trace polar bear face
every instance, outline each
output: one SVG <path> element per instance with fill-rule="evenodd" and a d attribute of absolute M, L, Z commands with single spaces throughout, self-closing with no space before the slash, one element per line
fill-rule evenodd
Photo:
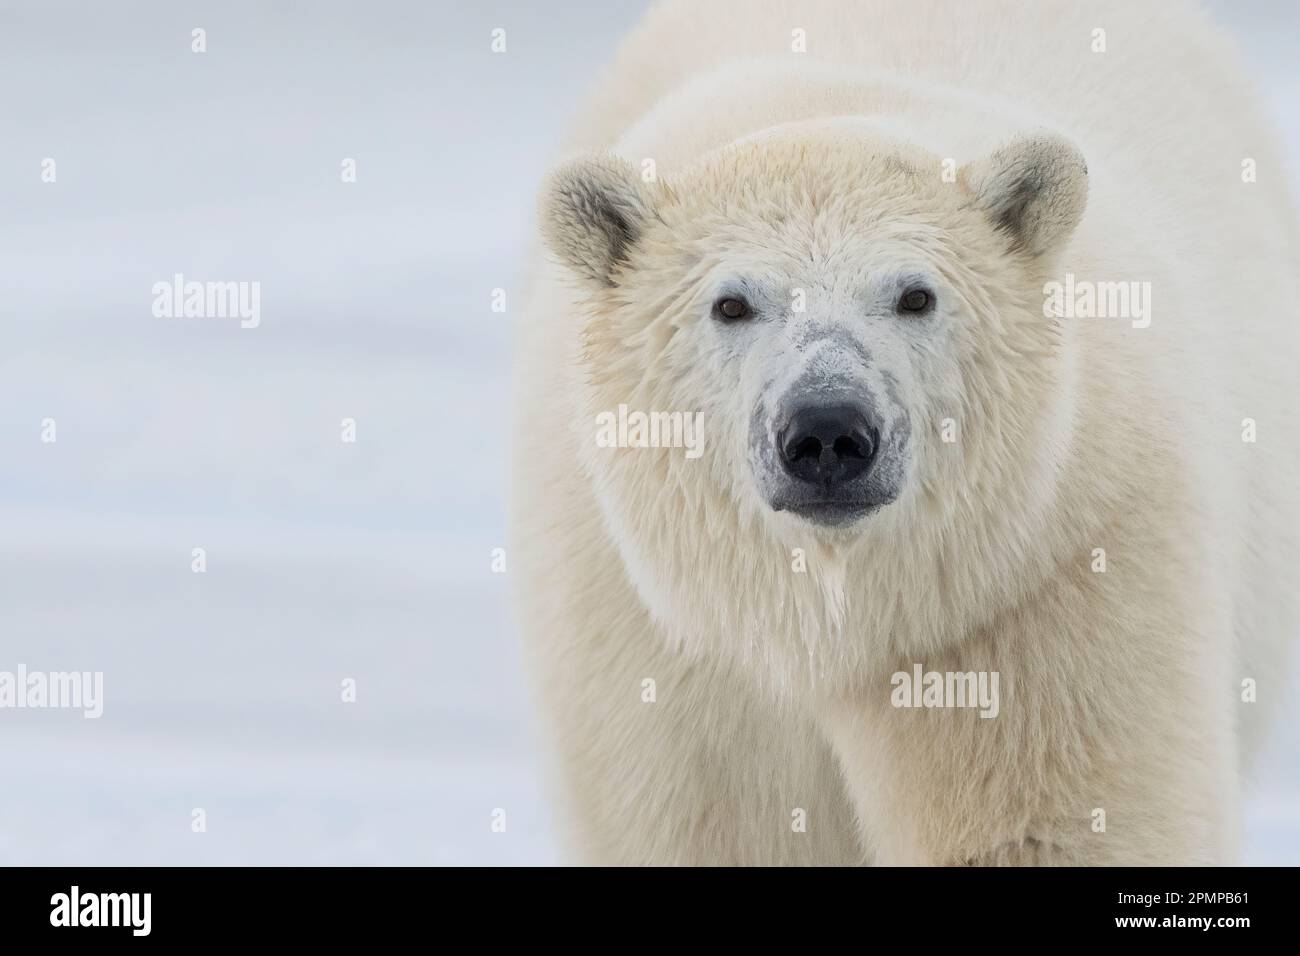
<path fill-rule="evenodd" d="M 626 408 L 649 414 L 699 415 L 705 453 L 696 460 L 679 448 L 587 448 L 587 465 L 631 567 L 653 583 L 673 576 L 665 562 L 701 573 L 708 563 L 682 543 L 702 537 L 742 550 L 760 547 L 753 534 L 839 543 L 874 539 L 873 551 L 939 538 L 975 488 L 984 507 L 1005 493 L 1009 507 L 1040 467 L 1046 417 L 1060 414 L 1060 328 L 1043 315 L 1042 280 L 1083 214 L 1087 174 L 1078 151 L 1054 135 L 1023 138 L 945 178 L 941 159 L 907 147 L 837 133 L 823 136 L 773 135 L 727 147 L 666 182 L 646 182 L 639 170 L 612 155 L 582 158 L 558 170 L 544 195 L 543 226 L 548 245 L 574 282 L 588 415 Z"/>
<path fill-rule="evenodd" d="M 647 183 L 630 165 L 611 157 L 582 160 L 560 171 L 551 185 L 546 226 L 553 250 L 582 278 L 592 321 L 585 330 L 592 375 L 622 390 L 620 405 L 639 393 L 653 399 L 647 413 L 703 413 L 707 439 L 725 457 L 729 483 L 738 495 L 751 494 L 772 513 L 787 512 L 823 529 L 851 529 L 904 494 L 917 475 L 917 458 L 929 445 L 922 430 L 939 430 L 979 400 L 967 387 L 979 362 L 1005 364 L 983 314 L 991 304 L 1024 300 L 1037 261 L 1069 236 L 1082 212 L 1085 194 L 1083 161 L 1068 143 L 1048 136 L 1020 141 L 945 183 L 940 160 L 905 149 L 836 139 L 820 143 L 772 137 L 728 149 L 672 184 Z M 1051 345 L 1042 310 L 1028 320 L 1042 327 L 1042 347 Z"/>

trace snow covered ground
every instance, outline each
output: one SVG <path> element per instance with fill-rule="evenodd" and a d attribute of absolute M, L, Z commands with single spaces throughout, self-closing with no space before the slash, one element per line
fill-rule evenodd
<path fill-rule="evenodd" d="M 490 573 L 491 549 L 503 546 L 513 312 L 492 312 L 492 289 L 516 296 L 537 181 L 585 84 L 642 7 L 640 3 L 225 3 L 149 2 L 127 6 L 51 1 L 0 8 L 0 209 L 4 292 L 0 299 L 0 667 L 104 672 L 104 717 L 91 721 L 71 711 L 0 711 L 0 863 L 549 863 L 557 860 L 535 726 L 508 603 L 508 576 Z M 1249 809 L 1248 861 L 1300 863 L 1300 707 L 1291 706 Z M 1240 33 L 1295 155 L 1300 148 L 1300 77 L 1284 45 L 1300 24 L 1285 4 L 1219 4 Z M 261 326 L 250 330 L 229 319 L 162 320 L 151 315 L 152 283 L 180 272 L 190 279 L 261 282 Z M 488 51 L 492 28 L 507 28 L 508 55 Z M 192 28 L 206 29 L 207 53 L 191 53 Z M 357 442 L 340 441 L 341 419 L 356 419 Z M 357 183 L 339 181 L 343 159 L 356 159 Z M 206 550 L 207 573 L 191 573 L 192 549 Z M 55 159 L 56 182 L 40 182 L 42 159 Z M 206 811 L 206 833 L 190 831 L 194 807 Z M 57 442 L 39 440 L 45 418 L 55 419 Z M 346 678 L 357 681 L 356 703 L 339 699 Z M 506 811 L 505 833 L 490 830 L 494 810 Z"/>

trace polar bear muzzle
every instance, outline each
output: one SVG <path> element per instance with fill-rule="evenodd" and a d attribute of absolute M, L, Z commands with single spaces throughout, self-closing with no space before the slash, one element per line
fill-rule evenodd
<path fill-rule="evenodd" d="M 826 528 L 845 528 L 899 498 L 907 471 L 910 423 L 887 380 L 870 366 L 856 374 L 829 381 L 815 373 L 802 376 L 774 401 L 759 403 L 750 425 L 750 462 L 760 494 L 774 511 L 787 512 Z"/>

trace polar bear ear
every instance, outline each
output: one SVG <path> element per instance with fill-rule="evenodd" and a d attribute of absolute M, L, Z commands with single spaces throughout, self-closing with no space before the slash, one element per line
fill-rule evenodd
<path fill-rule="evenodd" d="M 1012 237 L 1014 247 L 1036 257 L 1059 250 L 1071 236 L 1081 220 L 1086 206 L 1088 186 L 1086 161 L 1073 143 L 1055 134 L 1043 133 L 1018 137 L 985 158 L 971 164 L 963 170 L 964 181 L 999 228 Z"/>
<path fill-rule="evenodd" d="M 640 236 L 644 222 L 653 212 L 653 195 L 631 164 L 620 158 L 608 154 L 590 156 L 570 161 L 555 171 L 543 191 L 542 208 L 542 232 L 547 245 L 560 261 L 580 276 L 604 288 L 614 287 L 616 271 Z"/>

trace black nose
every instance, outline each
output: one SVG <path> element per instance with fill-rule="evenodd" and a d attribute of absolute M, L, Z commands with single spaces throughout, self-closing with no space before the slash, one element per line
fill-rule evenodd
<path fill-rule="evenodd" d="M 778 439 L 782 462 L 788 473 L 799 480 L 829 488 L 849 482 L 865 473 L 874 459 L 878 442 L 877 431 L 871 427 L 863 410 L 852 406 L 813 406 L 796 410 Z"/>

